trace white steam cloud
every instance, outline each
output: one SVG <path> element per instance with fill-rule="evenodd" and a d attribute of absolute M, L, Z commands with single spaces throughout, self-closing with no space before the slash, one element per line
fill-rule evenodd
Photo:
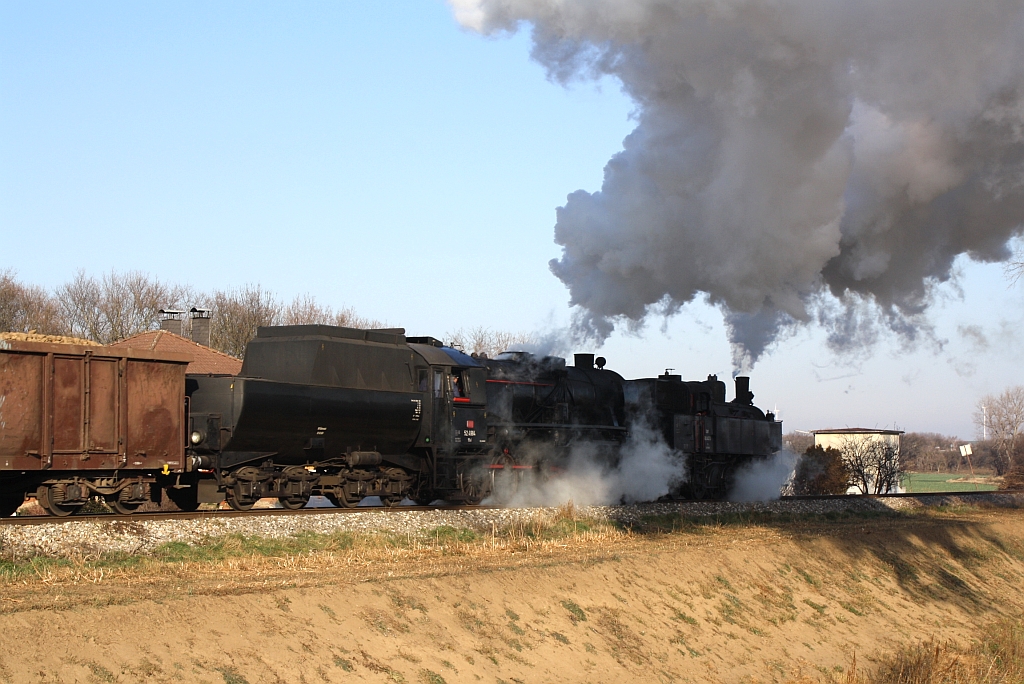
<path fill-rule="evenodd" d="M 1024 216 L 1024 2 L 1012 0 L 450 0 L 460 23 L 487 35 L 532 26 L 533 55 L 559 83 L 613 75 L 636 104 L 637 126 L 607 165 L 600 192 L 575 191 L 558 211 L 555 238 L 564 253 L 550 267 L 567 286 L 588 330 L 602 338 L 619 322 L 634 323 L 705 296 L 725 312 L 738 367 L 749 368 L 786 328 L 815 321 L 827 327 L 833 347 L 843 350 L 873 341 L 880 329 L 889 328 L 908 341 L 929 333 L 924 315 L 937 284 L 949 280 L 953 261 L 961 253 L 986 262 L 1008 258 L 1007 240 L 1021 233 Z"/>
<path fill-rule="evenodd" d="M 733 487 L 727 496 L 730 501 L 743 502 L 778 500 L 781 496 L 783 487 L 792 479 L 799 456 L 789 449 L 783 449 L 764 460 L 752 461 L 738 470 Z"/>
<path fill-rule="evenodd" d="M 525 471 L 516 491 L 504 504 L 514 507 L 559 505 L 571 501 L 578 505 L 607 505 L 653 501 L 669 493 L 685 479 L 685 459 L 666 444 L 659 433 L 641 422 L 631 426 L 629 437 L 618 451 L 618 461 L 610 463 L 599 445 L 583 442 L 572 446 L 564 469 L 542 480 Z M 538 446 L 540 453 L 519 453 L 520 461 L 529 464 L 550 456 L 545 450 L 550 447 Z"/>

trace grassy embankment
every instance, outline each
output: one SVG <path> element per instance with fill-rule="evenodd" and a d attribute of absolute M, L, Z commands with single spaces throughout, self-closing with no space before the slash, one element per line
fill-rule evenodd
<path fill-rule="evenodd" d="M 160 545 L 148 554 L 109 553 L 97 557 L 0 559 L 0 592 L 33 584 L 61 585 L 130 581 L 133 587 L 149 583 L 160 585 L 170 578 L 177 584 L 191 577 L 201 581 L 220 571 L 274 574 L 291 569 L 305 573 L 346 565 L 350 567 L 401 561 L 429 562 L 455 558 L 471 562 L 508 558 L 520 552 L 544 554 L 569 546 L 603 548 L 614 554 L 620 543 L 692 535 L 714 538 L 727 530 L 762 525 L 803 527 L 834 524 L 856 529 L 872 518 L 895 521 L 939 517 L 965 511 L 932 510 L 907 513 L 885 512 L 794 516 L 763 514 L 745 514 L 689 519 L 676 515 L 647 518 L 631 528 L 582 517 L 569 505 L 560 510 L 553 519 L 541 519 L 483 533 L 443 526 L 417 534 L 362 533 L 302 534 L 278 539 L 233 535 L 199 540 L 193 544 L 174 542 Z M 813 678 L 788 680 L 795 683 L 824 682 L 831 684 L 959 684 L 1024 682 L 1024 622 L 1018 619 L 1004 619 L 990 623 L 970 642 L 919 641 L 867 665 L 855 657 L 846 666 L 830 673 L 818 671 Z M 895 559 L 890 559 L 898 573 L 914 576 L 913 568 L 904 567 Z M 3 609 L 19 611 L 29 605 L 3 605 Z M 823 614 L 826 606 L 803 601 Z M 730 625 L 737 620 L 730 611 L 723 620 Z M 861 616 L 856 606 L 846 608 L 853 616 Z M 697 624 L 692 617 L 682 616 L 687 624 Z M 729 589 L 728 581 L 715 577 Z M 563 604 L 565 610 L 581 609 Z"/>
<path fill-rule="evenodd" d="M 0 557 L 0 584 L 36 579 L 45 581 L 84 580 L 101 576 L 111 579 L 118 575 L 140 577 L 168 572 L 179 574 L 183 568 L 207 567 L 240 561 L 250 564 L 264 562 L 277 564 L 302 557 L 305 566 L 320 561 L 330 564 L 340 561 L 366 563 L 412 559 L 420 556 L 467 557 L 565 548 L 566 543 L 599 545 L 668 534 L 710 535 L 725 527 L 765 524 L 820 523 L 901 517 L 909 514 L 883 511 L 799 515 L 763 513 L 739 513 L 690 518 L 677 514 L 644 517 L 639 523 L 627 526 L 608 521 L 582 517 L 570 502 L 559 508 L 554 516 L 492 529 L 488 534 L 443 525 L 414 535 L 386 532 L 355 533 L 344 531 L 329 533 L 302 532 L 288 537 L 272 538 L 251 535 L 233 534 L 199 539 L 192 543 L 177 541 L 160 544 L 147 553 L 109 552 L 94 556 L 51 557 L 42 555 L 25 558 Z"/>

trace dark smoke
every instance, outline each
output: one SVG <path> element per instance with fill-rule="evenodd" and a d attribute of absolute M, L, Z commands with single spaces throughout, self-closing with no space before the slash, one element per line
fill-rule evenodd
<path fill-rule="evenodd" d="M 1021 233 L 1024 216 L 1024 4 L 1018 0 L 773 0 L 451 0 L 458 21 L 488 35 L 532 26 L 535 57 L 558 82 L 614 76 L 637 105 L 637 126 L 607 165 L 600 192 L 575 191 L 558 211 L 554 237 L 564 252 L 550 267 L 567 286 L 591 334 L 607 336 L 614 326 L 672 312 L 703 294 L 725 312 L 738 367 L 748 367 L 787 330 L 813 322 L 826 326 L 832 347 L 842 350 L 870 343 L 887 330 L 909 343 L 929 336 L 926 313 L 938 286 L 951 278 L 954 259 L 963 253 L 978 261 L 1002 261 L 1010 255 L 1006 241 Z"/>

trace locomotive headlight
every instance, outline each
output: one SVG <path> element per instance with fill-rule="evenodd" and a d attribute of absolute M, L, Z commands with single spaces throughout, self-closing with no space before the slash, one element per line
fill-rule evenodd
<path fill-rule="evenodd" d="M 191 433 L 190 439 L 192 444 L 197 445 L 204 441 L 204 434 L 200 431 L 195 431 Z"/>

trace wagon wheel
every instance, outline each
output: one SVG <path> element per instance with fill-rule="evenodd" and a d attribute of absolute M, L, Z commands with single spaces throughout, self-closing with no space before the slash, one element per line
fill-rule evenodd
<path fill-rule="evenodd" d="M 36 494 L 38 503 L 51 515 L 59 517 L 64 517 L 75 514 L 81 507 L 81 505 L 65 505 L 52 503 L 50 495 L 51 488 L 44 485 L 38 488 Z"/>
<path fill-rule="evenodd" d="M 140 503 L 121 502 L 119 498 L 113 498 L 106 501 L 107 505 L 117 513 L 123 515 L 130 515 L 136 512 L 142 504 Z"/>

